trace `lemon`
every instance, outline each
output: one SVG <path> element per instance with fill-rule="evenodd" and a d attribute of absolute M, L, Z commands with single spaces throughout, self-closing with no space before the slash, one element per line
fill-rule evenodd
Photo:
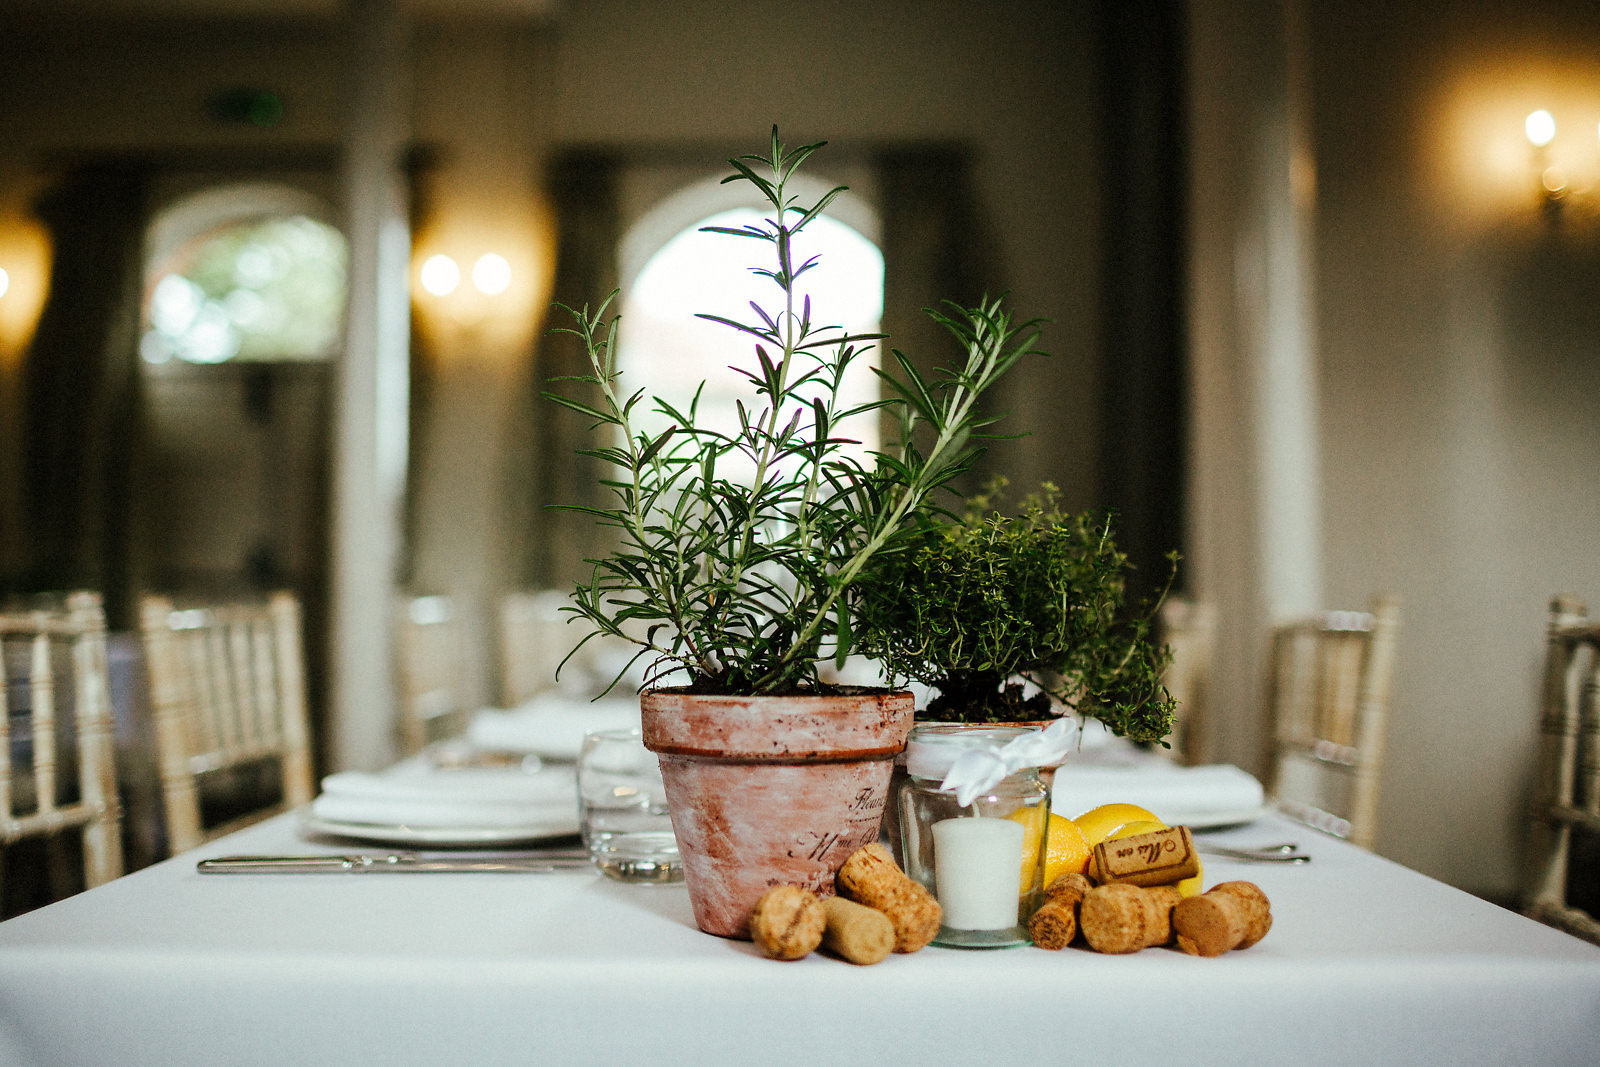
<path fill-rule="evenodd" d="M 1155 819 L 1136 819 L 1114 828 L 1106 834 L 1104 840 L 1112 840 L 1151 832 L 1167 828 L 1165 823 Z"/>
<path fill-rule="evenodd" d="M 1147 833 L 1166 828 L 1165 824 L 1157 820 L 1136 820 L 1113 829 L 1104 840 L 1112 840 Z M 1203 876 L 1203 866 L 1197 855 L 1196 860 L 1198 869 L 1195 875 L 1176 883 L 1181 895 L 1187 897 L 1200 892 Z"/>
<path fill-rule="evenodd" d="M 1087 867 L 1093 847 L 1075 821 L 1055 813 L 1049 813 L 1046 831 L 1043 886 L 1049 886 L 1053 880 L 1061 874 L 1071 872 L 1083 873 Z M 1044 807 L 1018 809 L 1007 817 L 1022 824 L 1024 828 L 1024 845 L 1021 859 L 1022 883 L 1025 890 L 1031 887 L 1033 868 L 1038 859 L 1038 826 L 1045 813 Z"/>
<path fill-rule="evenodd" d="M 1105 840 L 1112 831 L 1131 822 L 1140 821 L 1149 821 L 1157 823 L 1159 828 L 1163 825 L 1157 816 L 1146 809 L 1130 803 L 1113 803 L 1099 806 L 1071 820 L 1082 830 L 1091 846 Z"/>

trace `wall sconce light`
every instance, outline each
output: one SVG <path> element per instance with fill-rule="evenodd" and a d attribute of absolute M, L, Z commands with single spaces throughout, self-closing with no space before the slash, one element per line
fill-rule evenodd
<path fill-rule="evenodd" d="M 52 254 L 51 244 L 43 227 L 31 218 L 10 214 L 0 207 L 0 294 L 0 374 L 9 372 L 29 345 L 43 310 L 49 290 Z"/>
<path fill-rule="evenodd" d="M 421 324 L 435 339 L 449 338 L 448 343 L 454 345 L 469 337 L 476 342 L 510 343 L 534 326 L 528 310 L 535 297 L 533 285 L 535 272 L 524 258 L 514 263 L 511 253 L 468 251 L 465 255 L 458 246 L 447 251 L 421 252 L 413 263 L 414 305 Z"/>
<path fill-rule="evenodd" d="M 504 257 L 496 253 L 488 253 L 479 257 L 473 266 L 471 275 L 474 286 L 482 293 L 489 296 L 501 295 L 509 288 L 512 278 L 511 266 Z"/>
<path fill-rule="evenodd" d="M 460 277 L 460 269 L 452 258 L 443 254 L 435 254 L 424 261 L 419 270 L 419 282 L 424 291 L 435 297 L 443 297 L 451 294 L 459 287 Z"/>
<path fill-rule="evenodd" d="M 1558 221 L 1572 199 L 1589 193 L 1588 185 L 1576 185 L 1572 169 L 1555 156 L 1557 124 L 1552 113 L 1544 108 L 1529 113 L 1524 124 L 1524 133 L 1533 150 L 1531 159 L 1537 179 L 1537 189 L 1542 211 L 1552 221 Z"/>
<path fill-rule="evenodd" d="M 460 268 L 452 257 L 441 253 L 430 256 L 420 265 L 418 278 L 423 290 L 435 297 L 451 296 L 459 287 L 462 276 Z M 486 253 L 478 258 L 473 265 L 470 275 L 474 288 L 484 296 L 497 296 L 506 292 L 511 285 L 512 273 L 508 260 L 496 253 Z"/>

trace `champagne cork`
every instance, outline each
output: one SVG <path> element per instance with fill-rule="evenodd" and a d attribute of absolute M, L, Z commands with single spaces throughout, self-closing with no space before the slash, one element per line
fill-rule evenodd
<path fill-rule="evenodd" d="M 795 885 L 778 885 L 767 890 L 754 907 L 749 924 L 752 942 L 766 955 L 777 960 L 794 960 L 802 958 L 818 947 L 824 937 L 825 913 L 817 897 L 805 888 Z"/>
<path fill-rule="evenodd" d="M 1083 897 L 1092 886 L 1087 877 L 1078 872 L 1069 872 L 1056 878 L 1045 890 L 1046 898 L 1030 919 L 1028 926 L 1030 937 L 1036 946 L 1048 950 L 1060 950 L 1071 944 L 1077 934 L 1079 906 Z"/>
<path fill-rule="evenodd" d="M 840 895 L 884 913 L 892 924 L 895 934 L 895 952 L 915 952 L 926 946 L 938 932 L 942 919 L 942 909 L 934 895 L 919 883 L 904 873 L 884 846 L 874 841 L 862 847 L 848 858 L 836 875 L 836 885 Z"/>
<path fill-rule="evenodd" d="M 1259 887 L 1249 881 L 1229 881 L 1215 885 L 1210 892 L 1226 894 L 1239 898 L 1244 904 L 1246 915 L 1246 933 L 1236 948 L 1243 949 L 1251 947 L 1263 938 L 1272 926 L 1269 900 Z"/>
<path fill-rule="evenodd" d="M 821 900 L 826 921 L 821 948 L 855 964 L 868 965 L 877 963 L 889 955 L 895 944 L 894 928 L 888 917 L 880 911 L 834 895 Z"/>
<path fill-rule="evenodd" d="M 1101 884 L 1120 883 L 1146 887 L 1171 884 L 1200 874 L 1200 862 L 1188 826 L 1178 826 L 1127 837 L 1104 841 L 1094 846 L 1089 869 L 1090 878 Z"/>
<path fill-rule="evenodd" d="M 1251 882 L 1223 882 L 1201 895 L 1185 899 L 1173 910 L 1172 919 L 1178 947 L 1188 954 L 1209 957 L 1221 955 L 1233 949 L 1250 947 L 1264 937 L 1271 925 L 1270 907 L 1264 893 Z"/>
<path fill-rule="evenodd" d="M 1172 913 L 1175 905 L 1181 898 L 1176 886 L 1142 887 L 1127 883 L 1113 883 L 1094 887 L 1084 897 L 1079 906 L 1079 923 L 1083 936 L 1091 948 L 1101 953 L 1128 953 L 1169 942 L 1172 935 Z"/>

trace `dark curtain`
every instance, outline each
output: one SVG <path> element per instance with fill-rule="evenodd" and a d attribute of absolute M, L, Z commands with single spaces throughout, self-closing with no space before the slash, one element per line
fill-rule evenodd
<path fill-rule="evenodd" d="M 551 382 L 554 378 L 589 373 L 588 358 L 578 337 L 549 331 L 535 347 L 530 394 L 530 450 L 526 458 L 529 487 L 525 521 L 516 525 L 523 539 L 521 579 L 525 588 L 567 588 L 590 575 L 584 560 L 602 552 L 606 532 L 587 515 L 555 509 L 557 504 L 598 506 L 606 503 L 598 480 L 607 474 L 598 463 L 575 453 L 593 442 L 588 420 L 541 397 L 541 388 L 583 396 L 584 388 L 575 382 Z M 616 197 L 619 163 L 612 155 L 594 151 L 573 151 L 553 161 L 547 181 L 558 224 L 557 266 L 552 300 L 573 309 L 594 308 L 617 286 L 617 249 L 621 234 Z M 548 322 L 553 329 L 573 326 L 572 317 L 557 307 Z"/>
<path fill-rule="evenodd" d="M 77 170 L 55 185 L 36 205 L 36 214 L 51 232 L 56 251 L 50 293 L 24 367 L 25 455 L 24 476 L 25 558 L 14 580 L 20 592 L 91 587 L 103 591 L 109 624 L 116 629 L 131 626 L 131 485 L 136 453 L 139 376 L 136 360 L 141 251 L 146 209 L 146 176 L 138 167 L 107 165 Z"/>
<path fill-rule="evenodd" d="M 925 309 L 942 308 L 945 300 L 969 307 L 987 295 L 998 295 L 990 265 L 992 258 L 984 242 L 971 187 L 969 152 L 957 145 L 918 145 L 881 149 L 876 158 L 885 267 L 883 331 L 891 336 L 888 345 L 905 353 L 924 375 L 964 360 L 965 353 L 950 333 L 925 313 Z M 973 491 L 986 477 L 987 466 L 981 461 L 954 486 L 963 496 Z M 892 440 L 893 427 L 885 426 L 885 441 Z"/>
<path fill-rule="evenodd" d="M 1157 591 L 1170 571 L 1163 555 L 1184 545 L 1187 384 L 1184 305 L 1185 219 L 1183 210 L 1185 141 L 1183 10 L 1179 3 L 1113 4 L 1099 7 L 1103 78 L 1102 146 L 1106 175 L 1102 302 L 1103 425 L 1107 426 L 1099 500 L 1117 512 L 1117 542 L 1136 568 L 1132 584 L 1137 595 Z"/>

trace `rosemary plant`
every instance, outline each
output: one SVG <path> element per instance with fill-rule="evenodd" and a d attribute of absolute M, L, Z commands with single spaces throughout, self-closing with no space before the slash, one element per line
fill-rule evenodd
<path fill-rule="evenodd" d="M 1060 713 L 1059 705 L 1104 722 L 1114 733 L 1140 741 L 1161 742 L 1172 726 L 1173 702 L 1160 681 L 1169 651 L 1150 639 L 1151 610 L 1132 611 L 1124 598 L 1127 557 L 1116 549 L 1109 518 L 1095 513 L 1062 514 L 1051 484 L 1025 498 L 1015 518 L 990 508 L 1005 482 L 1000 480 L 970 502 L 961 521 L 929 529 L 917 548 L 877 558 L 856 591 L 860 645 L 866 654 L 882 661 L 893 678 L 911 678 L 939 690 L 924 714 L 934 720 L 988 722 L 1040 720 Z"/>
<path fill-rule="evenodd" d="M 765 246 L 769 264 L 751 269 L 774 285 L 774 299 L 744 320 L 701 314 L 743 335 L 750 344 L 749 363 L 737 369 L 748 385 L 736 432 L 721 432 L 698 421 L 699 390 L 685 405 L 655 396 L 648 400 L 670 425 L 656 434 L 635 427 L 644 392 L 626 392 L 615 359 L 618 317 L 607 317 L 611 296 L 595 310 L 565 308 L 589 357 L 590 373 L 563 380 L 579 384 L 545 396 L 590 418 L 608 440 L 582 452 L 608 465 L 608 506 L 578 507 L 615 531 L 616 547 L 593 563 L 592 577 L 574 589 L 568 609 L 590 625 L 584 641 L 602 633 L 632 642 L 648 661 L 647 686 L 682 670 L 695 691 L 736 695 L 819 692 L 819 667 L 831 659 L 840 663 L 856 649 L 852 589 L 874 558 L 901 550 L 926 522 L 932 494 L 969 466 L 982 447 L 982 429 L 994 420 L 979 413 L 978 400 L 1018 359 L 1033 352 L 1037 323 L 1015 323 L 997 299 L 930 313 L 962 342 L 965 363 L 925 377 L 901 351 L 893 350 L 894 372 L 877 367 L 887 398 L 850 407 L 840 400 L 844 374 L 882 335 L 853 335 L 822 322 L 795 283 L 819 262 L 795 258 L 794 240 L 845 188 L 835 188 L 807 207 L 788 191 L 795 172 L 822 143 L 786 149 L 774 127 L 769 156 L 739 156 L 725 182 L 749 182 L 771 208 L 763 224 L 708 230 Z M 845 431 L 851 417 L 880 417 L 886 410 L 899 425 L 899 444 L 861 458 Z"/>

